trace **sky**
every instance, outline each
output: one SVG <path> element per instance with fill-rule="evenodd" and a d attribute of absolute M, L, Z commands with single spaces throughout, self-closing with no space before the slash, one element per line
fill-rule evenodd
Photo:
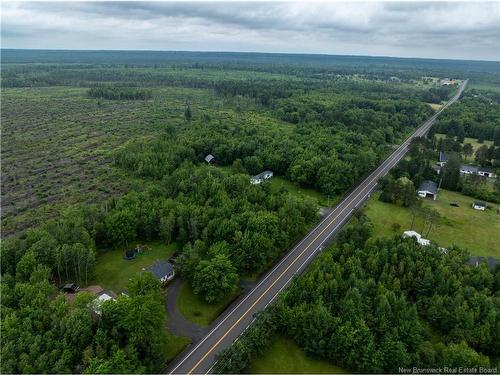
<path fill-rule="evenodd" d="M 235 51 L 338 54 L 488 60 L 500 60 L 500 2 L 393 2 L 220 2 L 117 2 L 24 2 L 2 1 L 2 48 L 85 49 L 215 51 Z"/>

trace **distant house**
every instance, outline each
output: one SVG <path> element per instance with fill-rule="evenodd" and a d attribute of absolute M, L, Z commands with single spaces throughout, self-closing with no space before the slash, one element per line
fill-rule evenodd
<path fill-rule="evenodd" d="M 418 195 L 423 198 L 428 197 L 432 197 L 433 200 L 436 200 L 437 196 L 437 192 L 438 190 L 437 185 L 435 182 L 428 180 L 424 180 L 420 185 L 417 191 Z"/>
<path fill-rule="evenodd" d="M 259 184 L 273 177 L 273 172 L 268 170 L 257 175 L 252 177 L 250 180 L 251 184 Z"/>
<path fill-rule="evenodd" d="M 448 157 L 447 154 L 441 151 L 439 152 L 439 156 L 437 164 L 438 166 L 443 167 L 446 163 L 448 161 Z"/>
<path fill-rule="evenodd" d="M 412 230 L 410 231 L 406 231 L 403 233 L 403 237 L 406 238 L 411 238 L 409 237 L 415 238 L 419 244 L 423 246 L 427 246 L 430 244 L 430 240 L 423 238 L 422 237 L 418 232 Z"/>
<path fill-rule="evenodd" d="M 212 154 L 208 154 L 205 158 L 204 160 L 209 164 L 213 164 L 215 162 L 215 158 Z"/>
<path fill-rule="evenodd" d="M 481 210 L 483 211 L 485 210 L 487 205 L 486 204 L 485 202 L 475 201 L 477 202 L 473 202 L 472 207 L 477 210 Z"/>
<path fill-rule="evenodd" d="M 175 277 L 175 273 L 173 264 L 167 261 L 157 261 L 150 266 L 147 271 L 152 273 L 164 286 Z"/>
<path fill-rule="evenodd" d="M 470 165 L 461 165 L 460 168 L 460 173 L 469 175 L 472 174 L 477 174 L 484 177 L 488 177 L 492 178 L 497 176 L 495 174 L 491 168 L 474 166 Z"/>
<path fill-rule="evenodd" d="M 89 305 L 89 306 L 96 315 L 100 316 L 102 312 L 102 304 L 107 301 L 116 301 L 117 296 L 114 292 L 108 291 L 103 290 L 97 294 L 97 296 Z"/>
<path fill-rule="evenodd" d="M 467 264 L 471 266 L 478 267 L 481 263 L 486 263 L 488 270 L 493 271 L 494 271 L 497 265 L 500 265 L 500 260 L 492 257 L 491 256 L 487 257 L 475 256 L 471 256 L 466 263 Z"/>
<path fill-rule="evenodd" d="M 454 85 L 457 84 L 457 81 L 453 79 L 445 78 L 446 79 L 442 79 L 440 82 L 441 85 L 444 86 Z"/>
<path fill-rule="evenodd" d="M 496 177 L 492 169 L 491 168 L 479 167 L 477 173 L 479 175 L 485 177 L 490 177 L 488 178 Z"/>
<path fill-rule="evenodd" d="M 460 168 L 460 173 L 465 174 L 477 174 L 479 169 L 477 166 L 465 165 L 461 165 Z"/>

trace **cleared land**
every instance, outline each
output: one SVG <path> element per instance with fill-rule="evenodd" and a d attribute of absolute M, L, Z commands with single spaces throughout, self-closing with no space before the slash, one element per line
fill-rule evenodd
<path fill-rule="evenodd" d="M 346 371 L 324 360 L 308 357 L 298 345 L 291 339 L 284 336 L 278 336 L 270 346 L 266 353 L 252 363 L 250 372 L 257 374 L 267 373 L 272 374 L 320 374 L 345 373 Z"/>
<path fill-rule="evenodd" d="M 144 252 L 138 255 L 132 260 L 123 259 L 125 250 L 123 245 L 119 246 L 114 249 L 105 251 L 98 255 L 93 279 L 91 283 L 101 285 L 104 289 L 109 289 L 117 293 L 121 292 L 126 290 L 126 286 L 132 275 L 145 269 L 158 260 L 167 260 L 177 249 L 177 244 L 173 244 L 167 245 L 161 242 L 146 243 L 147 248 Z M 129 247 L 135 246 L 135 242 L 133 246 L 132 243 Z"/>
<path fill-rule="evenodd" d="M 499 205 L 488 204 L 489 208 L 485 211 L 474 210 L 471 206 L 475 199 L 458 193 L 445 190 L 439 190 L 437 201 L 424 200 L 423 206 L 435 209 L 441 216 L 437 224 L 427 237 L 427 230 L 423 235 L 444 247 L 455 245 L 468 249 L 472 255 L 489 256 L 500 258 L 500 216 L 495 212 Z M 393 204 L 378 201 L 379 194 L 375 194 L 368 203 L 365 209 L 366 214 L 374 222 L 375 236 L 379 237 L 391 235 L 411 229 L 412 215 L 410 209 Z M 423 218 L 417 216 L 414 227 L 417 232 L 422 233 Z M 400 228 L 397 232 L 393 229 L 393 224 L 399 224 Z M 450 206 L 450 202 L 457 202 L 459 207 Z"/>
<path fill-rule="evenodd" d="M 226 296 L 223 300 L 215 304 L 209 304 L 200 299 L 193 291 L 191 287 L 188 283 L 184 282 L 181 288 L 177 302 L 177 306 L 182 315 L 188 320 L 200 326 L 205 327 L 209 326 L 226 308 L 239 294 L 239 290 Z"/>

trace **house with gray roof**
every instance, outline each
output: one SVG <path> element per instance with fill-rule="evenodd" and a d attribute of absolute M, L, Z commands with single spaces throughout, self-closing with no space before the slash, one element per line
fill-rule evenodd
<path fill-rule="evenodd" d="M 436 200 L 437 196 L 438 189 L 437 185 L 434 181 L 426 180 L 422 182 L 417 190 L 418 195 L 423 198 L 430 197 L 434 200 Z"/>
<path fill-rule="evenodd" d="M 461 165 L 460 168 L 460 173 L 465 174 L 477 174 L 479 169 L 477 166 L 467 165 Z"/>
<path fill-rule="evenodd" d="M 471 256 L 465 263 L 471 266 L 477 267 L 481 264 L 484 263 L 486 264 L 489 271 L 494 271 L 496 267 L 496 266 L 500 265 L 500 259 L 496 259 L 490 256 L 489 257 L 475 256 Z"/>
<path fill-rule="evenodd" d="M 147 268 L 147 271 L 151 273 L 164 285 L 165 285 L 175 277 L 175 273 L 174 266 L 170 262 L 166 261 L 157 261 Z"/>
<path fill-rule="evenodd" d="M 443 167 L 446 163 L 448 161 L 448 157 L 447 154 L 441 151 L 439 152 L 439 156 L 437 164 L 438 166 Z"/>

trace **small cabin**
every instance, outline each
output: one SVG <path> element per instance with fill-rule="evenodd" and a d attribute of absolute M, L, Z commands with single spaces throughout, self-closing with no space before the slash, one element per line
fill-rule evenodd
<path fill-rule="evenodd" d="M 215 158 L 212 154 L 208 154 L 205 158 L 204 160 L 208 163 L 206 164 L 211 164 L 215 163 Z"/>
<path fill-rule="evenodd" d="M 252 185 L 253 184 L 259 184 L 273 177 L 273 172 L 268 170 L 257 175 L 252 177 L 250 181 Z"/>
<path fill-rule="evenodd" d="M 67 293 L 76 293 L 80 289 L 77 285 L 73 283 L 70 283 L 63 286 L 63 291 Z"/>

